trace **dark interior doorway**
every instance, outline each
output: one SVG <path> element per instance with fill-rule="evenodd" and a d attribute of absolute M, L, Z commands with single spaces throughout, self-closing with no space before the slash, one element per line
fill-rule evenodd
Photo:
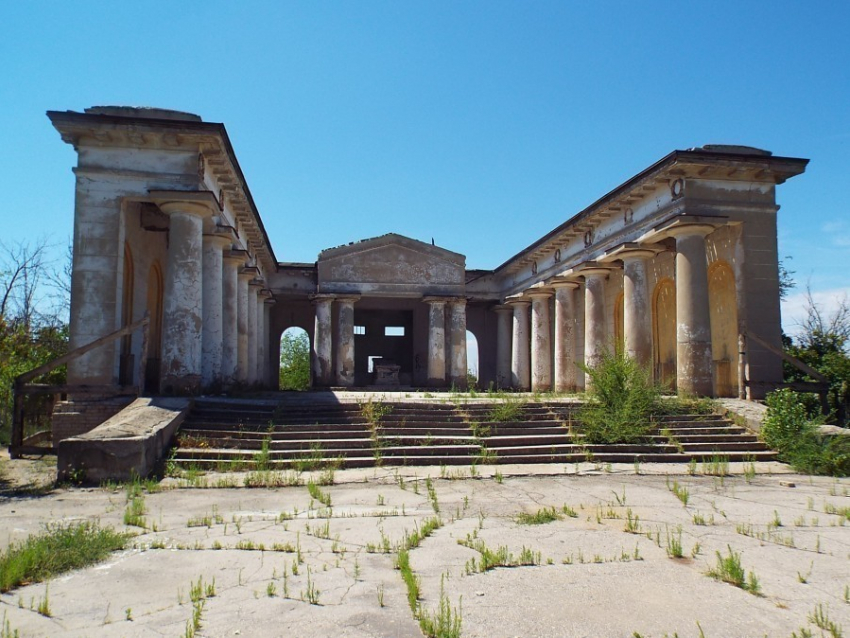
<path fill-rule="evenodd" d="M 391 363 L 399 366 L 399 384 L 403 386 L 411 386 L 413 367 L 413 312 L 409 310 L 359 310 L 355 307 L 354 317 L 355 359 L 355 385 L 360 386 L 375 385 L 376 375 L 374 367 L 376 363 Z"/>

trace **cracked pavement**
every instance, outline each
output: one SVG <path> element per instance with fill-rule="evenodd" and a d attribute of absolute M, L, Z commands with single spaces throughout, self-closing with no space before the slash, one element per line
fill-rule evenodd
<path fill-rule="evenodd" d="M 733 462 L 730 477 L 711 476 L 683 465 L 634 466 L 482 466 L 470 477 L 470 468 L 390 468 L 336 471 L 333 485 L 319 487 L 330 499 L 330 508 L 312 498 L 306 484 L 310 473 L 300 475 L 303 485 L 277 488 L 201 487 L 242 484 L 244 475 L 208 475 L 190 482 L 166 478 L 160 491 L 143 493 L 146 528 L 122 524 L 128 498 L 124 487 L 60 488 L 45 493 L 0 497 L 0 548 L 41 530 L 50 521 L 94 520 L 135 534 L 129 547 L 97 565 L 0 595 L 0 617 L 22 636 L 183 636 L 194 609 L 189 590 L 200 580 L 216 592 L 204 600 L 198 636 L 422 636 L 393 557 L 401 540 L 437 514 L 443 524 L 410 553 L 410 564 L 422 583 L 421 607 L 429 612 L 439 607 L 441 584 L 448 603 L 461 614 L 463 637 L 559 636 L 582 637 L 680 636 L 788 638 L 803 627 L 820 636 L 821 630 L 810 621 L 819 604 L 832 622 L 850 631 L 850 480 L 795 475 L 779 463 L 760 464 L 754 477 Z M 760 596 L 707 576 L 719 553 L 726 554 L 738 553 L 744 569 L 758 576 Z M 476 571 L 481 552 L 457 542 L 480 543 L 494 551 L 504 546 L 515 560 L 525 548 L 538 564 Z M 519 524 L 516 515 L 553 507 L 560 519 L 537 525 Z M 426 488 L 429 476 L 437 497 L 438 514 Z M 681 559 L 668 554 L 678 538 L 682 548 Z M 47 596 L 51 617 L 35 610 Z"/>

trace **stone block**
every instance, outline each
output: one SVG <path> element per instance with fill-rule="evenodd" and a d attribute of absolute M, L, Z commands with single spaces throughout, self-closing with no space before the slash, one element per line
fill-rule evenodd
<path fill-rule="evenodd" d="M 107 480 L 128 480 L 149 475 L 163 455 L 175 433 L 192 406 L 192 400 L 188 398 L 154 398 L 138 398 L 120 412 L 89 432 L 60 441 L 57 446 L 58 460 L 58 475 L 61 480 L 72 478 L 95 482 Z"/>

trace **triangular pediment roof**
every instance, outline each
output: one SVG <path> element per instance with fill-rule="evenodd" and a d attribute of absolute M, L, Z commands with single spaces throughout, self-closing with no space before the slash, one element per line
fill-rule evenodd
<path fill-rule="evenodd" d="M 391 246 L 397 246 L 443 260 L 455 263 L 461 266 L 465 266 L 465 256 L 432 244 L 427 243 L 394 233 L 388 233 L 377 237 L 370 238 L 321 251 L 318 258 L 320 262 L 325 260 L 377 250 Z"/>

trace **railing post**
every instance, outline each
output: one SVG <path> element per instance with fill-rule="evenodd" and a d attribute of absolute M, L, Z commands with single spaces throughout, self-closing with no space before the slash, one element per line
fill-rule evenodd
<path fill-rule="evenodd" d="M 738 363 L 738 399 L 747 399 L 746 358 L 746 337 L 742 332 L 738 338 L 738 348 L 739 352 Z"/>
<path fill-rule="evenodd" d="M 24 401 L 23 384 L 17 380 L 13 384 L 13 406 L 12 425 L 11 440 L 9 450 L 11 459 L 19 458 L 19 450 L 23 444 L 24 416 Z"/>

